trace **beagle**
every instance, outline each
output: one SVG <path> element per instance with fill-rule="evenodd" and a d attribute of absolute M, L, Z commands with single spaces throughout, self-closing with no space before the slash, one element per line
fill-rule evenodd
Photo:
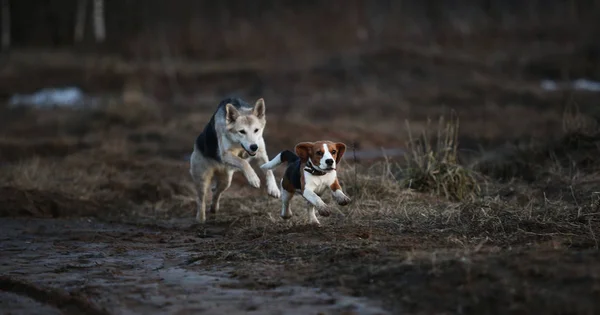
<path fill-rule="evenodd" d="M 316 142 L 300 142 L 295 147 L 295 153 L 288 150 L 283 151 L 270 161 L 260 166 L 261 169 L 270 170 L 287 161 L 287 167 L 281 182 L 281 190 L 282 210 L 280 215 L 284 219 L 291 218 L 290 202 L 295 193 L 300 193 L 308 202 L 309 219 L 311 224 L 320 225 L 315 212 L 315 207 L 320 215 L 325 217 L 330 215 L 328 207 L 320 197 L 327 189 L 331 190 L 333 197 L 338 204 L 344 206 L 350 203 L 351 199 L 344 194 L 338 180 L 336 171 L 347 146 L 343 143 L 336 143 L 329 141 L 318 141 Z"/>

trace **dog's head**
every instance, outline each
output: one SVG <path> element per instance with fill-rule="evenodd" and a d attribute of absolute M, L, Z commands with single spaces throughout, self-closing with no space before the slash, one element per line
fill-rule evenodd
<path fill-rule="evenodd" d="M 346 150 L 346 145 L 340 142 L 336 143 L 329 141 L 319 141 L 315 142 L 303 142 L 296 144 L 295 149 L 296 153 L 304 163 L 310 160 L 311 164 L 317 169 L 323 171 L 328 171 L 335 170 Z"/>
<path fill-rule="evenodd" d="M 257 100 L 254 106 L 251 110 L 239 110 L 234 107 L 234 105 L 228 103 L 225 108 L 227 129 L 231 139 L 241 144 L 241 145 L 248 154 L 252 156 L 256 155 L 260 144 L 264 142 L 261 141 L 266 123 L 265 110 L 266 109 L 264 100 L 262 98 Z"/>

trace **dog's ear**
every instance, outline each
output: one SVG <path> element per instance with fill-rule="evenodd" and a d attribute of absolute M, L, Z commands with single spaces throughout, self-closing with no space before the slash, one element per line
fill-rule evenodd
<path fill-rule="evenodd" d="M 254 106 L 253 113 L 256 116 L 260 119 L 261 119 L 265 117 L 266 106 L 263 98 L 261 98 L 257 100 Z"/>
<path fill-rule="evenodd" d="M 342 158 L 346 150 L 346 145 L 343 143 L 340 142 L 335 144 L 337 150 L 336 161 L 336 165 L 338 165 Z"/>
<path fill-rule="evenodd" d="M 296 153 L 300 158 L 302 162 L 306 163 L 308 160 L 312 150 L 313 144 L 312 142 L 300 142 L 302 143 L 298 143 L 295 147 L 295 151 Z"/>
<path fill-rule="evenodd" d="M 240 115 L 238 110 L 235 107 L 235 106 L 230 103 L 227 103 L 225 108 L 226 112 L 226 119 L 228 123 L 235 122 Z"/>

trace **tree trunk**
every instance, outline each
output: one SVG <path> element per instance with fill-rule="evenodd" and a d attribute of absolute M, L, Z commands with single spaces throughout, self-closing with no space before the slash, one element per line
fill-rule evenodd
<path fill-rule="evenodd" d="M 75 42 L 81 42 L 83 39 L 85 32 L 86 17 L 88 0 L 78 0 L 77 6 L 76 17 L 76 22 L 75 26 L 74 35 Z"/>
<path fill-rule="evenodd" d="M 94 31 L 97 42 L 103 42 L 105 39 L 105 29 L 104 6 L 104 0 L 94 0 L 94 8 L 93 12 L 94 16 Z"/>

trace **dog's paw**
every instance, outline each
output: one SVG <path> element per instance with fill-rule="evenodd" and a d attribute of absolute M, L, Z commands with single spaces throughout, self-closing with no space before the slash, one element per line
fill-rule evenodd
<path fill-rule="evenodd" d="M 252 172 L 253 173 L 248 173 L 247 176 L 248 183 L 252 186 L 256 188 L 260 188 L 260 180 L 256 173 Z"/>
<path fill-rule="evenodd" d="M 351 198 L 348 197 L 344 195 L 344 196 L 337 198 L 336 202 L 337 200 L 338 205 L 342 206 L 346 206 L 347 205 L 352 201 Z"/>
<path fill-rule="evenodd" d="M 309 225 L 313 226 L 318 228 L 321 227 L 321 223 L 316 219 L 312 219 L 309 221 Z"/>
<path fill-rule="evenodd" d="M 288 210 L 288 212 L 287 213 L 283 213 L 279 216 L 283 219 L 286 220 L 288 220 L 292 218 L 292 212 Z"/>
<path fill-rule="evenodd" d="M 327 217 L 329 217 L 331 214 L 331 209 L 326 205 L 323 207 L 317 207 L 317 212 L 318 212 L 320 216 Z"/>
<path fill-rule="evenodd" d="M 279 189 L 276 185 L 267 185 L 267 189 L 268 195 L 269 195 L 275 198 L 279 199 L 281 195 L 281 193 Z"/>

